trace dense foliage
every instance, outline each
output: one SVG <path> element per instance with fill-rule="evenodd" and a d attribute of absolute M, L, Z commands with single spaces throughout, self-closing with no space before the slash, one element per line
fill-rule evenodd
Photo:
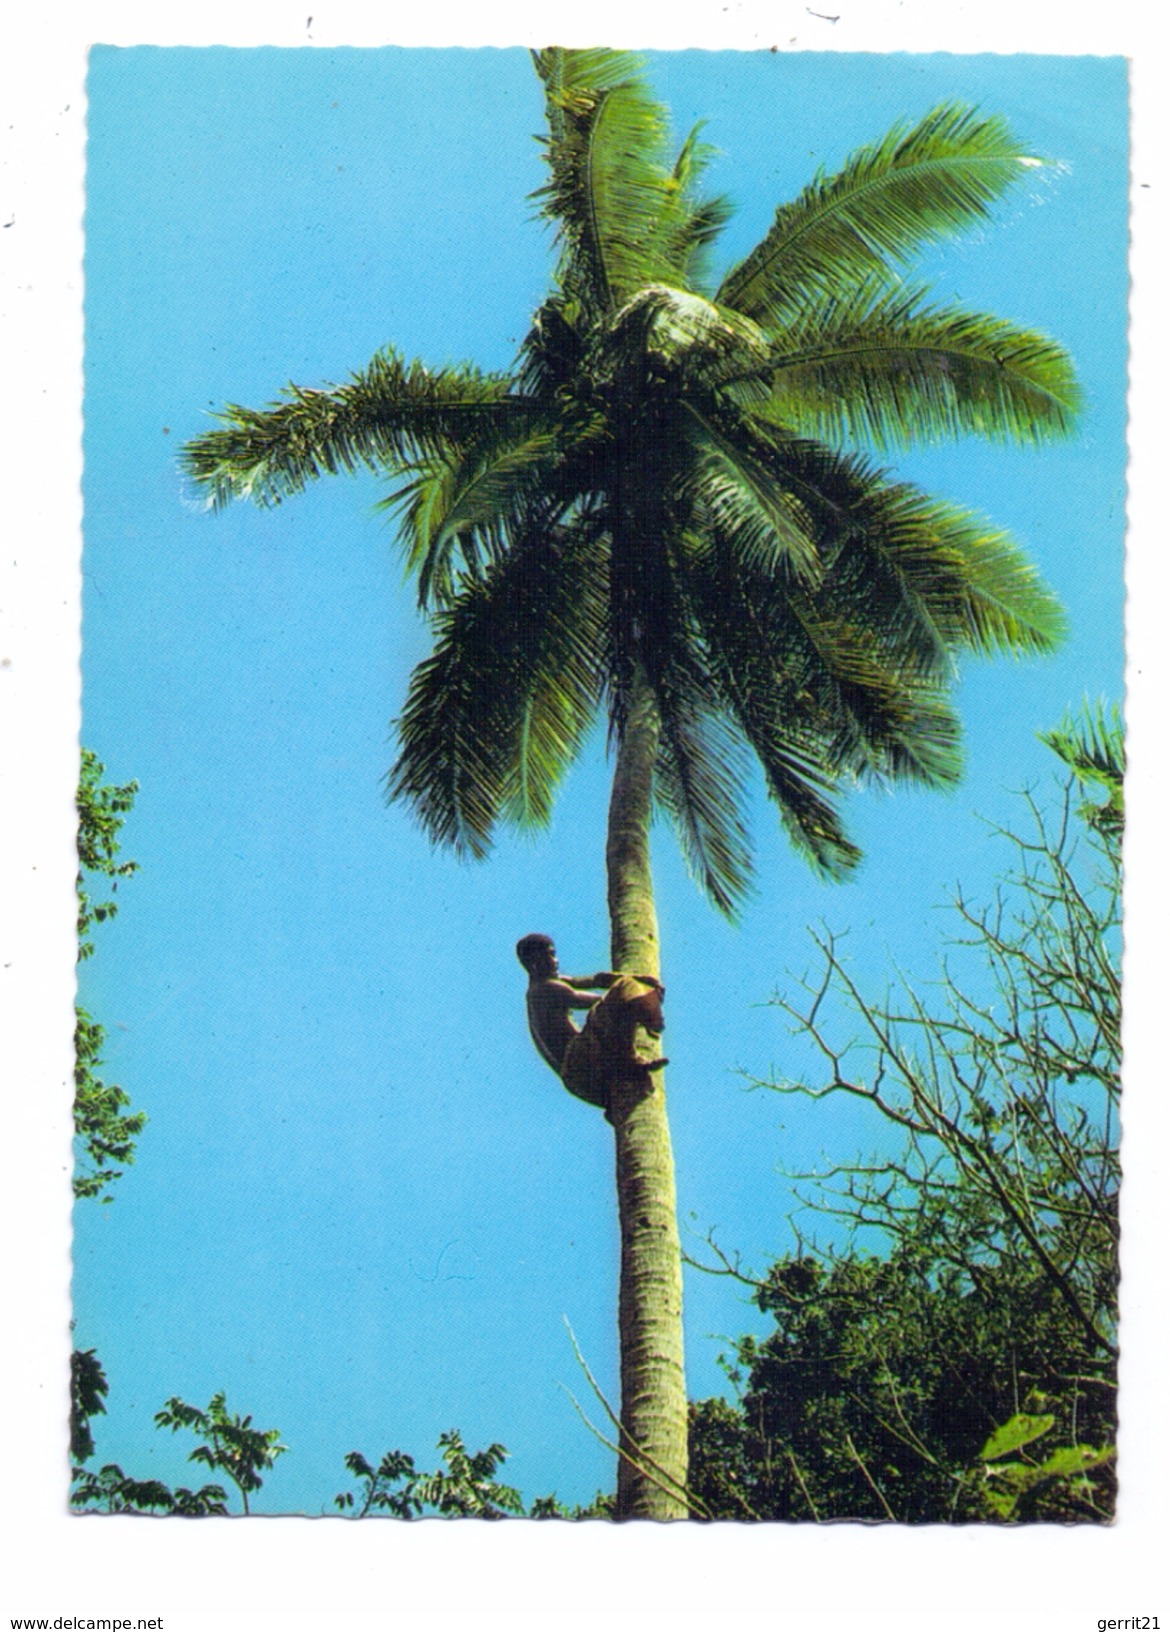
<path fill-rule="evenodd" d="M 410 1454 L 389 1450 L 376 1466 L 355 1450 L 344 1461 L 359 1490 L 338 1493 L 333 1504 L 346 1517 L 386 1516 L 409 1520 L 427 1516 L 496 1519 L 512 1516 L 577 1518 L 613 1516 L 613 1499 L 599 1495 L 589 1508 L 566 1509 L 552 1496 L 537 1499 L 527 1512 L 519 1492 L 495 1477 L 509 1453 L 496 1442 L 477 1452 L 468 1450 L 458 1429 L 440 1435 L 441 1466 L 433 1471 L 419 1470 Z M 75 1461 L 70 1502 L 75 1511 L 186 1516 L 227 1515 L 231 1510 L 225 1486 L 211 1482 L 195 1490 L 126 1474 L 118 1463 L 106 1463 L 96 1473 L 83 1465 L 95 1454 L 88 1419 L 104 1412 L 109 1383 L 94 1351 L 75 1352 L 73 1359 L 72 1453 Z M 173 1397 L 154 1417 L 156 1428 L 191 1431 L 199 1440 L 189 1459 L 225 1476 L 236 1486 L 242 1515 L 250 1513 L 249 1497 L 263 1486 L 263 1477 L 287 1450 L 278 1429 L 256 1429 L 250 1415 L 229 1412 L 225 1395 L 218 1392 L 204 1409 Z"/>
<path fill-rule="evenodd" d="M 691 1481 L 696 1500 L 710 1517 L 742 1519 L 891 1519 L 913 1523 L 998 1519 L 1103 1519 L 1112 1513 L 1113 1482 L 1108 1453 L 1116 1431 L 1115 1378 L 1085 1347 L 1079 1328 L 1048 1281 L 1005 1257 L 974 1275 L 939 1264 L 927 1243 L 899 1247 L 889 1258 L 850 1256 L 829 1265 L 798 1254 L 775 1263 L 756 1293 L 757 1305 L 775 1319 L 776 1331 L 764 1340 L 746 1338 L 737 1343 L 733 1375 L 741 1388 L 736 1404 L 716 1398 L 691 1405 Z M 1026 1452 L 995 1454 L 995 1436 L 1023 1417 L 1038 1430 Z M 1044 1471 L 1053 1453 L 1072 1451 L 1071 1471 L 1067 1455 Z"/>
<path fill-rule="evenodd" d="M 90 1422 L 93 1417 L 105 1413 L 105 1401 L 109 1386 L 105 1373 L 95 1350 L 73 1350 L 71 1357 L 70 1380 L 70 1455 L 75 1463 L 83 1463 L 94 1454 L 94 1444 Z"/>
<path fill-rule="evenodd" d="M 508 1452 L 497 1442 L 474 1454 L 466 1449 L 458 1429 L 441 1434 L 438 1444 L 443 1465 L 437 1472 L 418 1472 L 411 1456 L 396 1450 L 387 1452 L 375 1469 L 360 1452 L 350 1452 L 345 1459 L 347 1468 L 360 1485 L 360 1496 L 348 1491 L 335 1496 L 335 1507 L 348 1515 L 359 1519 L 374 1511 L 409 1520 L 430 1513 L 441 1516 L 498 1519 L 525 1512 L 519 1492 L 494 1478 Z"/>
<path fill-rule="evenodd" d="M 224 1392 L 218 1392 L 205 1408 L 195 1407 L 173 1396 L 155 1416 L 155 1425 L 172 1431 L 187 1430 L 199 1436 L 201 1440 L 189 1459 L 228 1476 L 239 1492 L 244 1513 L 249 1511 L 249 1495 L 262 1487 L 263 1475 L 287 1449 L 280 1441 L 279 1429 L 261 1430 L 252 1426 L 252 1417 L 228 1412 Z"/>
<path fill-rule="evenodd" d="M 85 1469 L 76 1469 L 71 1504 L 76 1510 L 112 1513 L 146 1513 L 192 1517 L 223 1515 L 228 1512 L 226 1491 L 219 1485 L 209 1484 L 194 1490 L 182 1486 L 172 1489 L 160 1480 L 139 1480 L 125 1474 L 117 1463 L 105 1464 L 97 1474 Z"/>

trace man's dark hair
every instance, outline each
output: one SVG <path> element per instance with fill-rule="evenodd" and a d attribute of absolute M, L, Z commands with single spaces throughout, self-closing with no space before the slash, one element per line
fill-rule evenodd
<path fill-rule="evenodd" d="M 550 936 L 535 933 L 523 936 L 516 946 L 516 955 L 523 966 L 531 972 L 532 966 L 541 953 L 546 953 L 554 949 L 554 942 Z"/>

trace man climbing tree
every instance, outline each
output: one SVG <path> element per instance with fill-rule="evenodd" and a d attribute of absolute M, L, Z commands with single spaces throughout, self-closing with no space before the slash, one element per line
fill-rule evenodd
<path fill-rule="evenodd" d="M 574 1096 L 609 1112 L 607 1085 L 617 1070 L 629 1067 L 644 1074 L 664 1069 L 669 1060 L 637 1052 L 639 1027 L 655 1040 L 664 1028 L 662 1009 L 663 985 L 654 977 L 606 972 L 576 977 L 561 975 L 554 943 L 548 935 L 529 934 L 517 942 L 516 955 L 530 976 L 527 994 L 528 1025 L 537 1050 Z M 578 1029 L 570 1016 L 573 1009 L 589 1010 L 584 1029 Z"/>

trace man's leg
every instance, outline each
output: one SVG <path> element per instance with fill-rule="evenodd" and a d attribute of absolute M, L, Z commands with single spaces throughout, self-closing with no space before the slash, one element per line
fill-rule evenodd
<path fill-rule="evenodd" d="M 640 1025 L 656 1038 L 664 1028 L 660 990 L 648 982 L 631 975 L 621 975 L 587 1017 L 582 1034 L 595 1041 L 598 1051 L 607 1065 L 631 1065 L 650 1070 L 663 1068 L 666 1059 L 642 1057 L 636 1051 L 636 1034 Z"/>
<path fill-rule="evenodd" d="M 571 1094 L 596 1107 L 606 1109 L 608 1098 L 606 1091 L 603 1051 L 598 1038 L 587 1029 L 572 1039 L 566 1051 L 560 1072 L 561 1080 Z"/>
<path fill-rule="evenodd" d="M 660 990 L 632 977 L 622 977 L 622 981 L 629 980 L 633 989 L 626 999 L 624 1012 L 631 1029 L 631 1036 L 639 1025 L 656 1038 L 662 1033 L 665 1024 L 662 1009 L 662 1000 Z"/>
<path fill-rule="evenodd" d="M 581 1033 L 572 1040 L 563 1059 L 560 1075 L 565 1087 L 576 1097 L 605 1110 L 608 1119 L 608 1081 L 612 1072 L 633 1068 L 647 1072 L 664 1068 L 668 1061 L 662 1057 L 640 1057 L 635 1048 L 636 1032 L 640 1025 L 655 1037 L 664 1029 L 660 989 L 634 976 L 622 975 L 589 1013 Z"/>

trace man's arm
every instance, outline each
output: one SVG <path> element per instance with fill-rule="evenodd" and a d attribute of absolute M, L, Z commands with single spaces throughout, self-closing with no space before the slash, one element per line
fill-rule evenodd
<path fill-rule="evenodd" d="M 591 1008 L 600 1000 L 596 992 L 589 989 L 591 982 L 587 982 L 585 976 L 572 979 L 559 975 L 554 978 L 531 983 L 529 990 L 530 1002 L 534 1003 L 540 1013 L 545 1014 Z"/>
<path fill-rule="evenodd" d="M 623 978 L 621 974 L 610 971 L 600 971 L 594 975 L 586 977 L 570 977 L 562 975 L 558 977 L 562 982 L 578 990 L 606 990 L 613 986 L 619 979 Z M 657 978 L 647 975 L 636 974 L 632 977 L 656 989 L 660 995 L 664 994 L 665 988 Z"/>
<path fill-rule="evenodd" d="M 605 990 L 613 986 L 620 976 L 610 971 L 601 971 L 593 975 L 576 977 L 560 975 L 559 979 L 576 990 Z"/>
<path fill-rule="evenodd" d="M 570 993 L 565 994 L 564 1005 L 567 1009 L 591 1009 L 598 1003 L 599 999 L 597 992 L 574 984 Z"/>

